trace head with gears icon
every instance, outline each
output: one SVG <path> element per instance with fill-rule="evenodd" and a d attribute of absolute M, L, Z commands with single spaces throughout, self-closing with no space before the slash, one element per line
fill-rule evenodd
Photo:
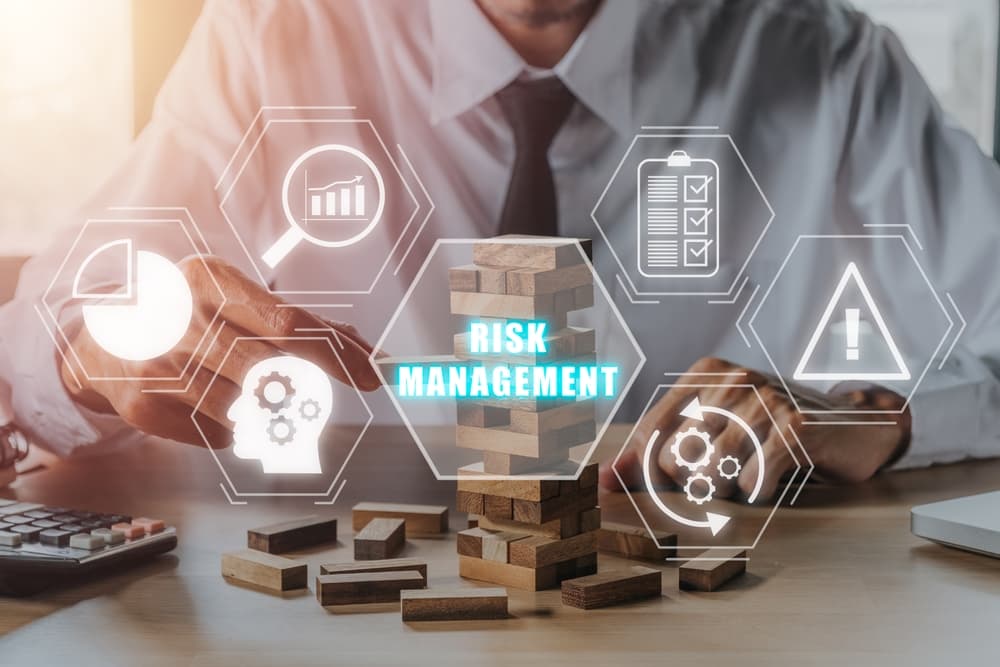
<path fill-rule="evenodd" d="M 297 357 L 281 356 L 263 360 L 255 364 L 243 379 L 241 394 L 230 407 L 227 416 L 234 424 L 234 454 L 241 459 L 259 460 L 265 474 L 317 474 L 322 472 L 319 457 L 319 439 L 332 411 L 333 393 L 330 379 L 320 367 Z"/>

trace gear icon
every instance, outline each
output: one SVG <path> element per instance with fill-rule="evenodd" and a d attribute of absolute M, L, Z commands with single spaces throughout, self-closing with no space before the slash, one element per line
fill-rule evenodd
<path fill-rule="evenodd" d="M 276 371 L 273 371 L 267 375 L 261 377 L 254 392 L 260 407 L 268 410 L 273 413 L 277 413 L 290 406 L 292 397 L 296 394 L 291 378 Z M 283 393 L 280 398 L 276 400 L 268 397 L 266 391 L 268 386 L 274 384 L 280 385 L 283 389 Z"/>
<path fill-rule="evenodd" d="M 275 444 L 281 446 L 287 444 L 293 440 L 296 432 L 294 422 L 286 417 L 282 416 L 278 416 L 271 420 L 267 429 L 267 433 L 271 441 Z"/>
<path fill-rule="evenodd" d="M 321 412 L 321 408 L 318 402 L 312 399 L 306 399 L 301 402 L 299 409 L 300 416 L 306 421 L 312 421 L 317 419 Z"/>
<path fill-rule="evenodd" d="M 701 505 L 712 500 L 715 492 L 716 488 L 711 478 L 701 473 L 697 472 L 688 477 L 684 487 L 684 491 L 688 501 Z M 692 487 L 697 482 L 703 482 L 706 486 L 706 491 L 703 495 L 697 496 L 692 493 Z"/>
<path fill-rule="evenodd" d="M 708 465 L 715 450 L 708 433 L 699 430 L 693 426 L 683 432 L 679 432 L 675 434 L 673 443 L 670 450 L 674 457 L 677 465 L 684 467 L 695 473 L 704 466 Z M 692 437 L 700 439 L 704 444 L 704 450 L 701 456 L 694 460 L 689 460 L 684 457 L 681 452 L 681 445 L 683 441 Z"/>
<path fill-rule="evenodd" d="M 717 469 L 721 477 L 728 480 L 737 478 L 741 471 L 742 467 L 740 462 L 735 456 L 725 456 L 720 459 L 717 464 Z M 731 469 L 727 469 L 724 467 L 727 463 L 732 465 Z"/>

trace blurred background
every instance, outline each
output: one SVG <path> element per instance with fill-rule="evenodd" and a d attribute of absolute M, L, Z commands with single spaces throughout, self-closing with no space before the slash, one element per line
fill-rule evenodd
<path fill-rule="evenodd" d="M 26 255 L 44 247 L 63 225 L 78 223 L 71 214 L 76 205 L 104 180 L 149 118 L 156 92 L 184 43 L 204 0 L 0 0 L 0 256 Z M 1000 32 L 1000 0 L 858 0 L 853 4 L 898 32 L 921 71 L 955 122 L 969 129 L 986 153 L 1000 156 L 998 125 L 998 36 Z"/>

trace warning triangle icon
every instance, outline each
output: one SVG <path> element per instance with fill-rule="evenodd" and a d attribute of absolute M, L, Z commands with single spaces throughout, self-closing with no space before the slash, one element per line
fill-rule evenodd
<path fill-rule="evenodd" d="M 847 267 L 825 309 L 794 372 L 794 379 L 800 381 L 846 381 L 850 380 L 869 381 L 906 381 L 911 379 L 911 375 L 881 313 L 855 263 L 851 262 Z M 833 321 L 835 314 L 842 316 L 842 320 Z M 861 320 L 862 311 L 868 316 Z M 857 307 L 843 307 L 849 304 Z"/>

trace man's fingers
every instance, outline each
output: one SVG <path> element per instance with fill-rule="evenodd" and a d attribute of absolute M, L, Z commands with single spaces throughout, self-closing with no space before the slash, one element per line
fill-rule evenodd
<path fill-rule="evenodd" d="M 758 499 L 768 499 L 773 497 L 781 480 L 788 471 L 794 467 L 794 461 L 783 440 L 777 432 L 772 431 L 762 444 L 764 455 L 764 477 Z M 762 463 L 756 454 L 746 461 L 738 479 L 738 485 L 743 496 L 749 498 L 757 483 L 758 471 Z"/>

